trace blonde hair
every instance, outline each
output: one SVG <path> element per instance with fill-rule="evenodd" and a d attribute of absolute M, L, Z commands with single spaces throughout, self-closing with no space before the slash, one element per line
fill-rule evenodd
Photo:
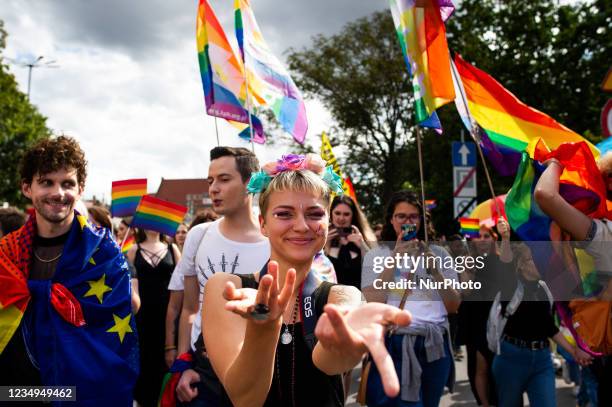
<path fill-rule="evenodd" d="M 609 151 L 599 157 L 598 162 L 597 160 L 597 165 L 601 173 L 604 174 L 608 172 L 612 172 L 612 151 Z"/>
<path fill-rule="evenodd" d="M 307 192 L 320 197 L 323 201 L 326 210 L 329 211 L 331 196 L 329 187 L 320 176 L 308 170 L 294 170 L 281 172 L 272 178 L 271 182 L 259 196 L 259 205 L 261 213 L 264 217 L 267 210 L 269 198 L 273 192 L 286 191 Z"/>

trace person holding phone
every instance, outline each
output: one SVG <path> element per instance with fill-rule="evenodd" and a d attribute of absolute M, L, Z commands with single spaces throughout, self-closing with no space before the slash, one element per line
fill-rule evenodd
<path fill-rule="evenodd" d="M 333 264 L 339 284 L 354 286 L 359 289 L 361 288 L 361 268 L 362 258 L 369 249 L 371 244 L 377 240 L 366 218 L 361 210 L 351 197 L 343 195 L 334 197 L 331 206 L 331 225 L 324 251 Z"/>
<path fill-rule="evenodd" d="M 398 191 L 393 194 L 387 207 L 383 229 L 381 248 L 368 252 L 363 265 L 362 290 L 368 302 L 382 302 L 399 308 L 403 295 L 408 294 L 403 308 L 411 313 L 412 321 L 409 327 L 397 329 L 391 337 L 389 351 L 401 377 L 401 395 L 384 405 L 395 406 L 438 406 L 445 386 L 452 390 L 454 379 L 454 366 L 450 341 L 448 314 L 457 312 L 461 299 L 458 290 L 442 285 L 437 288 L 425 288 L 433 282 L 441 283 L 447 280 L 458 281 L 457 271 L 449 267 L 425 267 L 420 263 L 410 268 L 395 266 L 379 270 L 374 267 L 376 258 L 416 257 L 443 259 L 450 256 L 441 246 L 434 244 L 425 245 L 424 232 L 426 226 L 429 239 L 435 238 L 435 232 L 430 221 L 425 222 L 426 213 L 418 196 L 410 191 Z M 374 279 L 382 280 L 383 283 L 412 281 L 416 283 L 413 289 L 378 289 Z M 368 404 L 374 404 L 377 400 L 371 400 L 368 395 Z"/>

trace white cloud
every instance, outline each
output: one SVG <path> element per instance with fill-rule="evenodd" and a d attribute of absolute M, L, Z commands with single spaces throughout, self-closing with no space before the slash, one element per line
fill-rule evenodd
<path fill-rule="evenodd" d="M 4 56 L 22 61 L 32 61 L 41 54 L 45 57 L 41 62 L 55 59 L 58 69 L 36 68 L 32 71 L 31 100 L 48 119 L 48 125 L 56 132 L 73 136 L 81 142 L 90 163 L 86 195 L 109 199 L 111 180 L 135 177 L 148 177 L 150 191 L 156 190 L 161 178 L 189 178 L 207 176 L 208 152 L 216 143 L 214 118 L 206 116 L 195 46 L 195 15 L 198 1 L 114 1 L 44 0 L 31 2 L 4 0 L 2 17 L 9 35 Z M 298 1 L 255 0 L 253 5 L 262 30 L 273 50 L 280 56 L 290 46 L 300 48 L 309 44 L 309 38 L 318 32 L 331 33 L 339 31 L 344 23 L 384 6 L 365 1 L 339 0 L 331 6 L 322 0 L 308 2 Z M 309 121 L 309 139 L 332 125 L 331 117 L 318 101 L 307 101 Z M 233 30 L 231 0 L 212 2 L 230 38 Z M 236 136 L 236 130 L 222 120 L 218 120 L 221 145 L 249 146 Z M 14 64 L 10 67 L 24 93 L 27 89 L 27 69 Z M 256 146 L 257 155 L 265 161 L 277 156 L 279 147 Z"/>

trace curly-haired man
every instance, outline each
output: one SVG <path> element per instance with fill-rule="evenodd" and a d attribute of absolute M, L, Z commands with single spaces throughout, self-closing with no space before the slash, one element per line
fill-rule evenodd
<path fill-rule="evenodd" d="M 0 384 L 12 385 L 74 386 L 72 395 L 82 405 L 100 406 L 117 405 L 131 406 L 133 388 L 138 371 L 138 351 L 133 318 L 130 306 L 130 278 L 126 262 L 108 229 L 95 227 L 74 207 L 83 192 L 87 175 L 85 154 L 73 138 L 62 136 L 40 141 L 25 153 L 21 165 L 22 193 L 32 201 L 35 212 L 21 228 L 0 240 L 0 326 L 0 365 L 11 369 L 0 369 Z"/>

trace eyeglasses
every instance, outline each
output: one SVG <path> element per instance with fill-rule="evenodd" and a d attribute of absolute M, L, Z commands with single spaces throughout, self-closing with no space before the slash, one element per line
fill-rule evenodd
<path fill-rule="evenodd" d="M 421 217 L 420 214 L 413 213 L 413 214 L 398 213 L 393 215 L 393 217 L 397 222 L 402 223 L 409 221 L 412 223 L 417 223 L 415 222 L 420 221 Z"/>

